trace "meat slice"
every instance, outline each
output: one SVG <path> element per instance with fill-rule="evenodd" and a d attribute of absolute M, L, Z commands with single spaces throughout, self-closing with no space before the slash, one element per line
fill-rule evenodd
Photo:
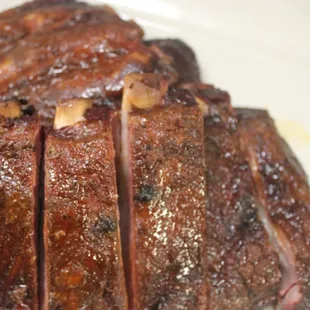
<path fill-rule="evenodd" d="M 265 204 L 274 223 L 284 232 L 291 244 L 296 258 L 295 262 L 303 296 L 302 300 L 298 306 L 294 307 L 300 298 L 298 282 L 287 291 L 287 299 L 292 305 L 292 309 L 310 309 L 310 192 L 307 177 L 300 164 L 287 144 L 278 133 L 273 121 L 266 111 L 246 109 L 240 109 L 238 112 L 246 151 L 247 150 L 251 165 L 252 171 L 261 200 Z"/>
<path fill-rule="evenodd" d="M 179 83 L 186 83 L 188 82 L 197 83 L 201 81 L 200 75 L 200 71 L 196 56 L 193 50 L 184 42 L 178 39 L 157 39 L 153 40 L 146 41 L 147 46 L 155 46 L 173 59 L 176 69 L 179 75 Z"/>
<path fill-rule="evenodd" d="M 90 6 L 75 2 L 49 1 L 45 2 L 37 1 L 20 7 L 6 13 L 0 19 L 0 67 L 1 75 L 0 100 L 11 100 L 17 98 L 35 107 L 41 117 L 48 119 L 53 118 L 56 105 L 59 100 L 68 100 L 76 98 L 121 97 L 124 80 L 124 76 L 131 73 L 143 73 L 147 72 L 160 74 L 171 84 L 177 80 L 178 76 L 171 59 L 155 46 L 148 47 L 142 42 L 143 32 L 141 28 L 132 21 L 124 21 L 110 8 L 106 6 Z M 13 34 L 2 34 L 1 27 L 14 32 L 13 25 L 22 28 L 22 33 L 15 40 Z M 8 43 L 6 39 L 15 41 Z"/>
<path fill-rule="evenodd" d="M 190 89 L 205 112 L 205 152 L 207 199 L 207 236 L 208 268 L 211 285 L 210 309 L 217 309 L 221 310 L 230 309 L 261 309 L 268 306 L 274 307 L 281 298 L 281 291 L 286 289 L 289 284 L 281 276 L 283 261 L 286 262 L 278 237 L 269 233 L 273 225 L 264 208 L 258 199 L 250 168 L 247 162 L 247 158 L 242 148 L 237 125 L 237 117 L 230 103 L 230 99 L 228 94 L 209 85 L 194 84 L 182 86 Z"/>
<path fill-rule="evenodd" d="M 96 63 L 95 57 L 99 54 L 104 55 L 106 59 L 110 59 L 118 55 L 125 55 L 127 50 L 130 50 L 140 43 L 140 38 L 136 29 L 122 27 L 117 24 L 106 23 L 104 24 L 95 24 L 79 25 L 73 28 L 65 29 L 59 32 L 41 35 L 40 36 L 34 35 L 21 40 L 7 53 L 2 57 L 0 64 L 2 75 L 1 77 L 2 81 L 1 89 L 4 90 L 8 86 L 12 87 L 19 82 L 21 73 L 31 80 L 44 72 L 49 73 L 49 69 L 58 64 L 58 71 L 64 66 L 70 63 L 70 58 L 76 55 L 87 54 L 80 61 L 84 60 L 84 66 Z"/>
<path fill-rule="evenodd" d="M 135 72 L 158 72 L 171 83 L 178 78 L 174 69 L 167 59 L 162 55 L 146 47 L 140 43 L 136 42 L 130 46 L 113 43 L 108 49 L 113 46 L 124 50 L 119 55 L 111 53 L 96 54 L 92 59 L 88 54 L 82 53 L 69 57 L 66 63 L 59 62 L 59 66 L 54 64 L 52 68 L 46 67 L 50 72 L 43 71 L 39 76 L 32 80 L 26 81 L 22 79 L 10 90 L 5 94 L 4 98 L 11 98 L 16 96 L 34 105 L 39 112 L 39 114 L 45 118 L 53 118 L 56 104 L 60 100 L 66 100 L 74 98 L 95 98 L 108 96 L 115 97 L 120 96 L 123 86 L 124 75 Z"/>
<path fill-rule="evenodd" d="M 124 260 L 127 278 L 127 288 L 129 295 L 129 309 L 207 309 L 206 253 L 204 248 L 206 231 L 205 214 L 205 193 L 203 147 L 203 115 L 192 96 L 186 91 L 171 91 L 166 95 L 167 86 L 157 75 L 130 75 L 125 78 L 125 84 L 122 108 L 122 172 L 119 178 L 121 193 L 120 205 Z"/>
<path fill-rule="evenodd" d="M 20 108 L 16 102 L 0 103 L 0 114 L 7 117 L 0 116 L 0 232 L 0 309 L 37 309 L 38 296 L 37 273 L 37 236 L 38 214 L 38 175 L 41 151 L 40 126 L 35 116 L 21 116 Z"/>
<path fill-rule="evenodd" d="M 91 6 L 81 2 L 71 1 L 35 1 L 23 5 L 0 14 L 0 51 L 3 53 L 10 51 L 19 40 L 24 39 L 30 35 L 44 35 L 69 28 L 71 29 L 82 24 L 86 25 L 94 24 L 113 23 L 124 28 L 135 30 L 136 28 L 138 34 L 142 36 L 143 32 L 140 27 L 131 21 L 129 22 L 123 21 L 109 6 Z"/>
<path fill-rule="evenodd" d="M 75 100 L 58 107 L 55 120 L 56 129 L 48 131 L 46 140 L 45 163 L 45 204 L 44 227 L 45 249 L 45 295 L 43 299 L 42 309 L 127 309 L 127 300 L 122 260 L 119 228 L 118 199 L 116 183 L 112 127 L 113 113 L 105 107 L 95 107 L 91 110 L 86 110 L 92 105 L 84 100 Z"/>

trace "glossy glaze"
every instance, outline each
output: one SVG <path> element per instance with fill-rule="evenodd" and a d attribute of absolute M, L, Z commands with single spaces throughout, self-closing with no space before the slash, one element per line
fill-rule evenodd
<path fill-rule="evenodd" d="M 40 126 L 38 122 L 35 118 L 25 117 L 15 120 L 6 120 L 0 117 L 0 224 L 1 228 L 0 233 L 0 309 L 25 309 L 33 310 L 37 309 L 38 294 L 37 269 L 37 246 L 36 242 L 37 234 L 37 197 L 38 175 L 40 148 Z"/>
<path fill-rule="evenodd" d="M 45 246 L 46 253 L 45 258 L 46 276 L 45 309 L 127 309 L 127 301 L 124 278 L 119 231 L 118 198 L 116 184 L 116 177 L 114 161 L 115 153 L 113 147 L 111 120 L 113 116 L 106 108 L 95 108 L 92 112 L 86 116 L 87 120 L 72 127 L 68 127 L 55 131 L 49 131 L 47 136 L 45 158 L 45 222 L 44 226 Z"/>
<path fill-rule="evenodd" d="M 177 97 L 170 97 L 165 106 L 156 106 L 149 110 L 136 110 L 128 115 L 128 149 L 131 150 L 128 165 L 129 189 L 131 200 L 123 207 L 130 208 L 131 216 L 130 220 L 131 238 L 129 245 L 129 255 L 126 264 L 130 264 L 129 269 L 129 286 L 131 309 L 207 309 L 207 289 L 205 245 L 204 241 L 206 228 L 205 217 L 205 195 L 203 145 L 203 119 L 202 114 L 197 105 L 183 105 L 179 103 Z"/>
<path fill-rule="evenodd" d="M 278 255 L 269 241 L 268 235 L 260 218 L 260 207 L 250 169 L 245 156 L 240 146 L 240 141 L 237 129 L 237 118 L 231 105 L 229 95 L 209 85 L 201 85 L 186 85 L 191 90 L 198 100 L 202 100 L 206 106 L 204 110 L 206 114 L 204 123 L 205 139 L 206 180 L 207 196 L 207 229 L 208 275 L 211 282 L 210 309 L 224 310 L 229 309 L 239 310 L 261 309 L 262 306 L 275 305 L 281 288 L 281 273 Z"/>
<path fill-rule="evenodd" d="M 132 21 L 122 21 L 111 8 L 104 6 L 92 6 L 71 1 L 67 3 L 60 1 L 38 1 L 7 12 L 0 16 L 0 40 L 3 46 L 0 45 L 0 69 L 1 75 L 0 96 L 3 100 L 15 98 L 34 106 L 41 116 L 45 118 L 52 118 L 57 100 L 77 98 L 95 98 L 108 96 L 120 96 L 123 85 L 123 79 L 126 74 L 136 72 L 159 72 L 172 83 L 176 80 L 177 75 L 170 63 L 170 59 L 157 50 L 145 46 L 142 41 L 143 33 L 142 29 Z M 6 33 L 7 28 L 16 33 L 21 26 L 21 33 L 14 36 Z"/>
<path fill-rule="evenodd" d="M 11 50 L 18 41 L 32 35 L 46 35 L 58 31 L 83 25 L 91 24 L 114 23 L 122 26 L 128 27 L 129 23 L 123 22 L 111 8 L 106 6 L 91 6 L 85 3 L 73 1 L 63 1 L 59 0 L 55 1 L 47 0 L 49 1 L 33 1 L 0 14 L 0 51 L 5 52 Z M 142 36 L 142 29 L 132 23 L 132 29 L 136 28 Z"/>
<path fill-rule="evenodd" d="M 272 219 L 283 231 L 292 244 L 296 257 L 296 265 L 300 283 L 302 288 L 303 298 L 300 305 L 295 308 L 299 310 L 309 309 L 310 305 L 310 236 L 310 191 L 306 175 L 303 169 L 298 161 L 292 151 L 278 133 L 272 119 L 271 119 L 266 111 L 256 110 L 244 109 L 239 111 L 240 122 L 243 127 L 247 137 L 246 141 L 249 154 L 254 165 L 253 171 L 256 176 L 256 182 L 261 189 L 260 193 L 265 202 Z M 296 298 L 293 293 L 292 299 Z"/>

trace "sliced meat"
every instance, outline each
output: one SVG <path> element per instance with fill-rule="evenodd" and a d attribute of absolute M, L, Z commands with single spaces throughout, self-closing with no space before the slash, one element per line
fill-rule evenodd
<path fill-rule="evenodd" d="M 145 41 L 148 46 L 152 46 L 152 45 L 157 47 L 173 59 L 176 69 L 179 75 L 179 83 L 185 83 L 189 82 L 196 83 L 201 81 L 200 75 L 200 71 L 196 56 L 194 52 L 191 47 L 184 42 L 178 39 L 158 39 L 154 40 Z"/>
<path fill-rule="evenodd" d="M 56 104 L 58 100 L 66 100 L 74 98 L 93 98 L 109 96 L 119 97 L 122 92 L 124 75 L 131 73 L 140 73 L 149 72 L 162 74 L 164 78 L 168 80 L 170 84 L 177 80 L 177 73 L 172 64 L 172 60 L 156 47 L 146 47 L 141 40 L 143 35 L 141 28 L 132 22 L 126 22 L 120 19 L 112 9 L 105 7 L 89 7 L 87 12 L 78 7 L 78 10 L 82 10 L 78 15 L 76 25 L 72 27 L 64 27 L 55 31 L 42 34 L 35 33 L 19 40 L 1 57 L 0 66 L 1 75 L 0 96 L 1 100 L 10 100 L 16 98 L 25 101 L 34 106 L 41 116 L 48 118 L 53 118 Z M 35 14 L 40 14 L 40 10 L 32 12 L 34 19 L 40 18 Z M 72 6 L 58 6 L 65 11 Z M 47 7 L 54 12 L 55 6 Z M 85 22 L 81 21 L 85 16 Z"/>
<path fill-rule="evenodd" d="M 130 47 L 126 46 L 127 50 L 120 53 L 119 55 L 111 53 L 96 55 L 91 60 L 87 54 L 82 53 L 71 57 L 65 62 L 61 61 L 50 68 L 48 67 L 49 72 L 44 72 L 35 79 L 31 80 L 26 80 L 22 77 L 15 87 L 10 90 L 4 97 L 8 98 L 17 97 L 26 101 L 35 106 L 41 116 L 45 118 L 53 118 L 56 104 L 60 100 L 66 100 L 74 98 L 93 98 L 109 96 L 117 97 L 121 95 L 123 84 L 124 75 L 135 72 L 158 72 L 171 83 L 177 79 L 177 74 L 167 59 L 163 56 L 137 42 Z M 126 47 L 124 45 L 121 49 Z"/>
<path fill-rule="evenodd" d="M 126 270 L 130 309 L 207 309 L 206 253 L 204 248 L 206 231 L 205 214 L 205 193 L 203 147 L 203 115 L 192 96 L 187 91 L 172 91 L 166 96 L 166 86 L 157 75 L 130 75 L 126 77 L 122 109 L 122 168 L 120 178 L 121 196 L 120 203 L 124 258 Z"/>
<path fill-rule="evenodd" d="M 104 6 L 89 6 L 71 1 L 65 4 L 61 1 L 37 1 L 7 12 L 0 19 L 0 41 L 1 39 L 1 26 L 14 32 L 13 26 L 30 27 L 29 33 L 21 34 L 19 39 L 14 39 L 12 34 L 7 35 L 9 39 L 16 40 L 11 44 L 5 41 L 5 33 L 0 67 L 1 75 L 0 100 L 9 100 L 18 99 L 31 105 L 45 118 L 53 118 L 57 101 L 75 98 L 100 98 L 108 96 L 120 97 L 122 92 L 124 76 L 131 73 L 143 73 L 147 72 L 160 74 L 171 84 L 177 81 L 178 76 L 171 59 L 155 46 L 148 47 L 142 42 L 143 32 L 141 28 L 132 21 L 123 21 L 111 8 Z M 0 43 L 0 57 L 1 55 L 1 41 Z"/>
<path fill-rule="evenodd" d="M 142 29 L 132 21 L 128 22 L 121 20 L 117 14 L 108 6 L 91 6 L 84 3 L 72 1 L 38 1 L 27 3 L 14 9 L 4 12 L 0 14 L 0 51 L 3 53 L 10 51 L 18 41 L 31 35 L 46 34 L 70 28 L 71 29 L 82 24 L 86 25 L 97 24 L 111 23 L 127 29 L 136 29 L 139 36 L 143 35 Z"/>
<path fill-rule="evenodd" d="M 297 307 L 291 309 L 310 309 L 310 191 L 306 174 L 292 151 L 287 144 L 278 133 L 273 121 L 266 111 L 245 109 L 240 109 L 238 111 L 244 142 L 250 161 L 252 171 L 261 200 L 266 206 L 273 221 L 283 232 L 287 237 L 291 244 L 296 258 L 296 266 L 303 296 L 301 303 Z M 287 298 L 293 307 L 300 298 L 297 284 L 287 291 Z"/>
<path fill-rule="evenodd" d="M 119 228 L 118 200 L 115 169 L 112 127 L 113 114 L 105 107 L 95 107 L 87 112 L 85 118 L 82 114 L 89 105 L 82 100 L 69 103 L 60 114 L 56 115 L 55 126 L 63 128 L 48 131 L 46 140 L 45 163 L 45 206 L 44 227 L 45 249 L 45 294 L 42 309 L 127 309 L 127 299 L 121 253 L 121 244 Z M 75 124 L 71 124 L 73 117 L 80 121 Z M 77 109 L 82 113 L 81 118 L 75 110 Z M 61 127 L 66 123 L 72 125 L 65 127 Z"/>
<path fill-rule="evenodd" d="M 281 278 L 282 252 L 274 243 L 275 238 L 269 234 L 269 227 L 273 227 L 269 218 L 265 215 L 266 211 L 258 199 L 250 169 L 244 152 L 241 147 L 240 139 L 237 129 L 237 117 L 230 103 L 230 99 L 228 94 L 209 85 L 196 84 L 183 86 L 190 89 L 205 112 L 205 150 L 207 201 L 207 244 L 209 277 L 211 281 L 211 309 L 223 310 L 228 309 L 261 309 L 268 306 L 272 307 L 276 305 L 282 289 L 286 289 L 287 283 Z"/>
<path fill-rule="evenodd" d="M 37 309 L 38 298 L 37 271 L 37 236 L 38 214 L 38 182 L 40 155 L 41 155 L 40 126 L 36 117 L 27 116 L 23 116 L 19 118 L 11 119 L 0 116 L 0 234 L 0 309 Z M 14 106 L 7 116 L 15 117 L 13 112 L 15 108 Z M 0 115 L 3 111 L 3 102 L 0 105 Z"/>
<path fill-rule="evenodd" d="M 84 58 L 84 67 L 87 64 L 95 63 L 96 54 L 102 54 L 108 59 L 112 58 L 120 54 L 124 55 L 140 43 L 140 38 L 136 29 L 121 27 L 117 24 L 109 23 L 95 25 L 79 25 L 71 29 L 67 29 L 54 33 L 30 36 L 18 42 L 2 59 L 0 63 L 2 85 L 1 83 L 1 92 L 5 91 L 7 87 L 12 87 L 20 81 L 22 75 L 31 80 L 44 72 L 49 73 L 49 69 L 58 64 L 58 66 L 62 64 L 63 70 L 66 69 L 65 65 L 70 64 L 70 57 L 81 54 Z"/>

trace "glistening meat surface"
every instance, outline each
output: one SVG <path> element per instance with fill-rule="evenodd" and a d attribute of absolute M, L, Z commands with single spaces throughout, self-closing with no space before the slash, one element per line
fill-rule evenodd
<path fill-rule="evenodd" d="M 182 41 L 174 39 L 144 41 L 142 29 L 134 21 L 122 20 L 109 6 L 94 6 L 72 0 L 36 0 L 0 14 L 0 116 L 0 170 L 0 310 L 33 310 L 87 309 L 174 310 L 303 310 L 310 309 L 310 225 L 309 208 L 310 192 L 305 173 L 291 151 L 280 137 L 266 112 L 255 110 L 239 110 L 239 121 L 231 105 L 228 94 L 207 85 L 200 84 L 200 74 L 195 53 Z M 45 160 L 40 157 L 40 148 L 46 141 Z M 121 211 L 121 230 L 119 226 L 118 206 Z M 47 135 L 43 137 L 41 126 L 45 126 Z M 181 85 L 190 82 L 198 84 Z"/>
<path fill-rule="evenodd" d="M 47 135 L 45 158 L 45 214 L 44 218 L 45 256 L 45 294 L 44 309 L 127 309 L 127 300 L 123 270 L 119 230 L 118 201 L 114 158 L 115 154 L 113 147 L 112 128 L 113 113 L 103 107 L 87 111 L 86 120 L 71 126 L 49 131 Z"/>
<path fill-rule="evenodd" d="M 76 26 L 81 25 L 99 24 L 108 23 L 121 26 L 120 27 L 136 29 L 138 34 L 142 36 L 143 32 L 141 28 L 133 22 L 128 22 L 122 21 L 114 11 L 110 7 L 104 6 L 91 6 L 84 3 L 73 1 L 48 1 L 33 1 L 25 4 L 17 8 L 4 12 L 0 14 L 0 53 L 4 53 L 10 51 L 18 41 L 32 35 L 45 35 L 54 32 L 60 31 L 68 28 L 73 30 Z"/>
<path fill-rule="evenodd" d="M 30 81 L 22 78 L 18 84 L 6 93 L 4 97 L 10 98 L 16 96 L 35 106 L 41 116 L 51 119 L 53 118 L 57 101 L 75 98 L 105 98 L 107 95 L 115 97 L 121 96 L 123 85 L 123 79 L 128 74 L 136 72 L 158 72 L 172 82 L 177 78 L 176 73 L 171 65 L 164 59 L 154 51 L 144 46 L 140 42 L 136 42 L 130 45 L 122 46 L 123 50 L 119 55 L 111 53 L 95 54 L 91 57 L 87 54 L 83 53 L 72 56 L 67 59 L 64 64 L 61 60 L 52 67 L 46 67 L 46 71 Z M 117 46 L 114 42 L 112 45 Z"/>
<path fill-rule="evenodd" d="M 165 97 L 165 90 L 158 78 L 150 75 L 133 75 L 126 78 L 122 111 L 123 141 L 122 139 L 124 179 L 127 189 L 127 196 L 123 197 L 121 206 L 123 242 L 128 245 L 124 250 L 124 263 L 127 268 L 128 291 L 131 309 L 208 309 L 207 295 L 206 260 L 204 247 L 206 231 L 205 214 L 205 195 L 203 145 L 203 118 L 202 113 L 191 95 L 186 92 L 178 91 L 170 93 Z"/>
<path fill-rule="evenodd" d="M 1 92 L 2 94 L 11 88 L 17 87 L 22 81 L 32 80 L 44 73 L 47 74 L 55 73 L 57 69 L 51 70 L 54 66 L 58 67 L 58 72 L 66 71 L 66 66 L 70 64 L 71 57 L 75 57 L 82 54 L 85 58 L 80 60 L 80 65 L 94 64 L 97 55 L 103 55 L 108 59 L 112 59 L 119 54 L 124 55 L 128 49 L 132 50 L 136 44 L 139 44 L 139 36 L 135 35 L 136 30 L 128 29 L 123 29 L 115 24 L 100 24 L 96 25 L 79 25 L 72 29 L 66 29 L 58 32 L 40 36 L 34 35 L 19 41 L 14 47 L 2 57 L 0 64 L 2 75 Z M 21 78 L 20 74 L 24 75 Z"/>
<path fill-rule="evenodd" d="M 274 223 L 283 231 L 292 245 L 296 259 L 296 266 L 303 296 L 302 300 L 296 308 L 302 310 L 310 308 L 310 204 L 310 191 L 306 175 L 300 164 L 287 144 L 278 133 L 272 119 L 271 119 L 266 111 L 245 109 L 240 109 L 238 112 L 241 126 L 246 147 L 251 164 L 252 172 L 256 181 L 256 185 L 260 194 L 261 198 L 265 203 Z M 286 292 L 292 305 L 299 301 L 300 296 L 298 292 L 299 282 Z"/>
<path fill-rule="evenodd" d="M 206 206 L 207 210 L 207 233 L 206 244 L 208 256 L 208 274 L 211 284 L 210 309 L 224 310 L 228 309 L 241 310 L 260 309 L 264 306 L 275 306 L 281 289 L 281 274 L 278 254 L 274 249 L 260 217 L 261 213 L 261 207 L 257 197 L 250 169 L 245 155 L 241 149 L 239 136 L 237 130 L 237 118 L 231 105 L 229 95 L 209 85 L 195 84 L 187 84 L 182 87 L 190 89 L 205 112 L 204 126 L 207 200 Z"/>
<path fill-rule="evenodd" d="M 34 117 L 23 116 L 22 118 L 13 120 L 7 119 L 0 116 L 0 228 L 0 309 L 37 309 L 38 295 L 37 262 L 37 246 L 36 242 L 37 222 L 37 205 L 38 167 L 40 159 L 40 126 L 38 120 Z"/>

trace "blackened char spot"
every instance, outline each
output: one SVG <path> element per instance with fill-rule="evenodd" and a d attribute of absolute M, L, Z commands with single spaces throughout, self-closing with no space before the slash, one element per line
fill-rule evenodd
<path fill-rule="evenodd" d="M 116 231 L 117 227 L 115 220 L 108 216 L 102 215 L 100 215 L 93 227 L 93 232 L 96 234 L 107 233 L 111 233 Z"/>
<path fill-rule="evenodd" d="M 136 201 L 143 202 L 148 202 L 152 200 L 155 195 L 155 190 L 153 186 L 148 184 L 145 184 L 140 187 L 138 194 L 136 194 L 134 198 Z"/>
<path fill-rule="evenodd" d="M 35 108 L 31 105 L 27 106 L 27 107 L 23 109 L 23 113 L 24 115 L 28 115 L 31 116 L 35 114 Z"/>
<path fill-rule="evenodd" d="M 210 115 L 209 117 L 209 115 L 205 117 L 204 121 L 206 126 L 210 126 L 210 127 L 216 124 L 218 124 L 222 122 L 221 117 L 218 115 Z"/>
<path fill-rule="evenodd" d="M 160 310 L 165 308 L 166 306 L 167 308 L 167 300 L 166 302 L 167 297 L 166 296 L 162 296 L 160 297 L 159 297 L 157 301 L 150 307 L 150 310 Z"/>
<path fill-rule="evenodd" d="M 63 214 L 62 217 L 63 220 L 70 220 L 71 218 L 71 216 L 67 214 Z"/>
<path fill-rule="evenodd" d="M 116 310 L 116 303 L 113 297 L 113 293 L 109 288 L 105 288 L 102 295 L 105 302 L 107 304 L 111 307 L 112 310 L 112 308 L 115 309 L 113 307 L 114 305 Z"/>
<path fill-rule="evenodd" d="M 257 221 L 257 208 L 252 204 L 254 203 L 250 197 L 245 196 L 242 200 L 242 207 L 243 211 L 241 224 L 241 228 L 245 228 L 249 226 L 253 223 Z"/>
<path fill-rule="evenodd" d="M 27 106 L 28 104 L 28 100 L 22 98 L 20 99 L 19 100 L 20 104 L 23 106 Z"/>
<path fill-rule="evenodd" d="M 194 97 L 191 92 L 185 89 L 176 89 L 174 88 L 169 90 L 166 100 L 167 104 L 176 103 L 187 106 L 192 106 L 196 105 L 196 101 Z"/>

